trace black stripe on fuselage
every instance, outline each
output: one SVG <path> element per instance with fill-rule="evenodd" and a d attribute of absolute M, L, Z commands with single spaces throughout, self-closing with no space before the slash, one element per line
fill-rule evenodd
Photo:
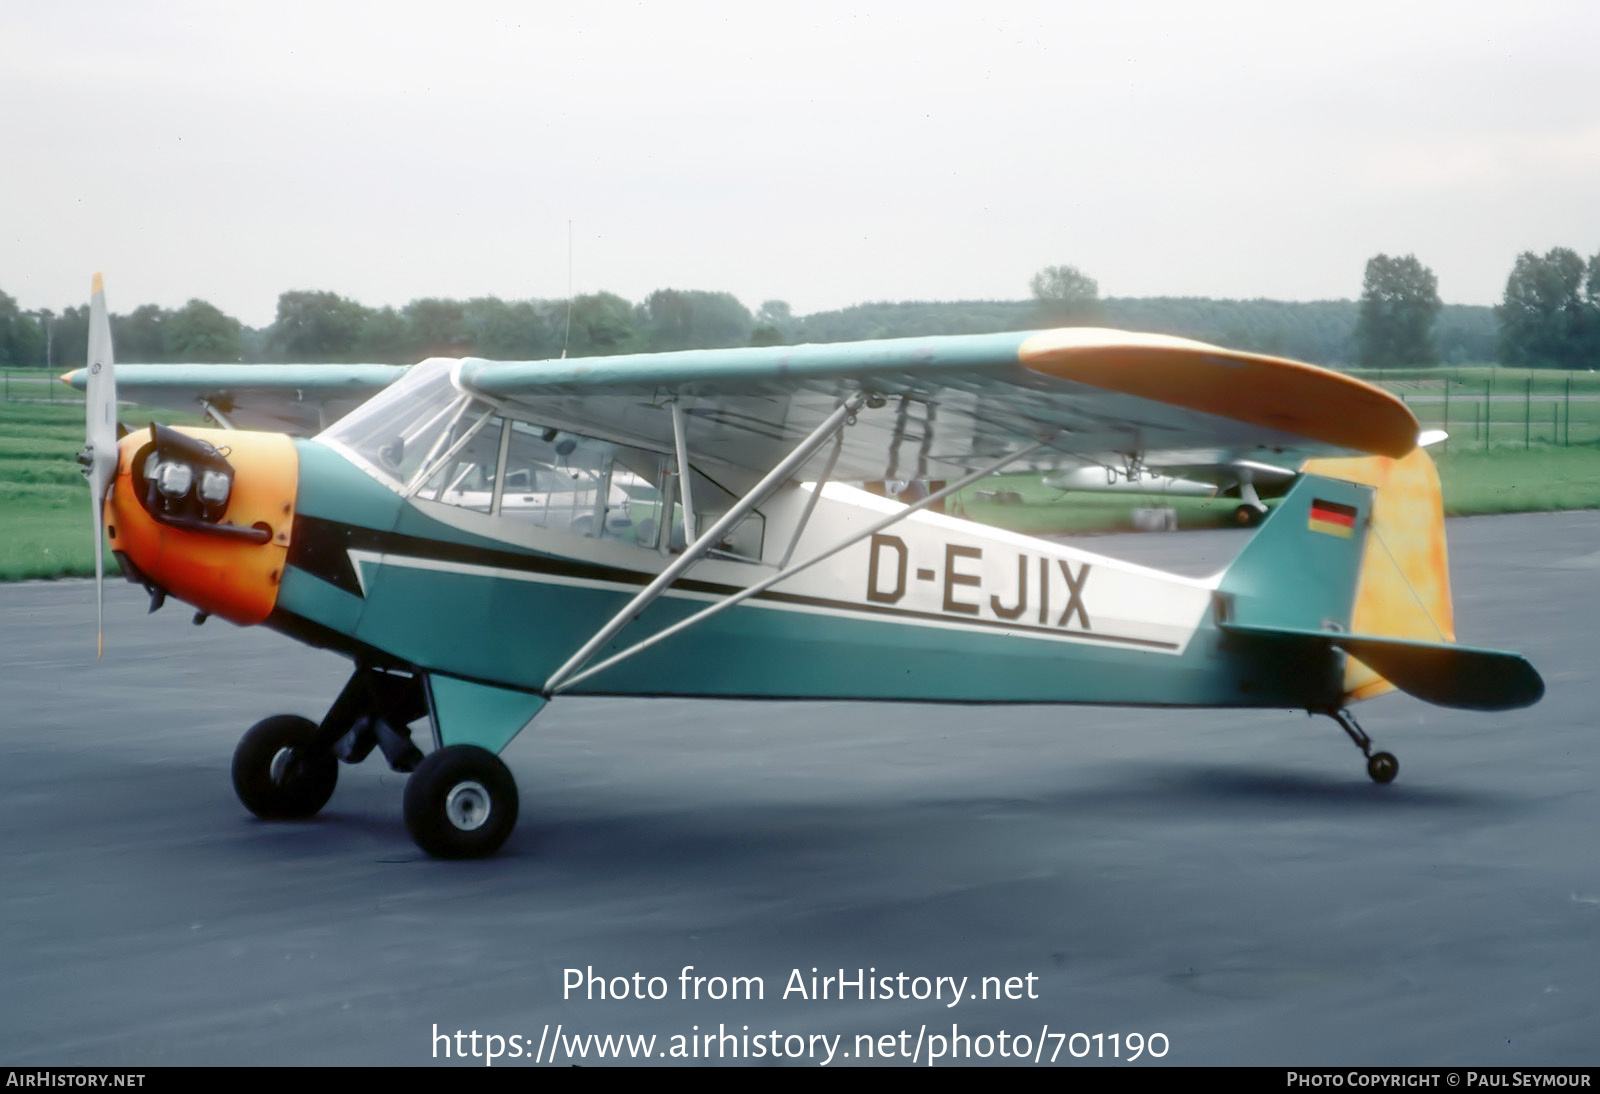
<path fill-rule="evenodd" d="M 492 567 L 512 571 L 640 586 L 647 584 L 656 575 L 543 554 L 517 552 L 381 531 L 314 517 L 296 516 L 288 562 L 359 598 L 364 595 L 348 552 L 356 550 L 427 560 Z M 982 627 L 1006 632 L 1074 637 L 1150 649 L 1175 650 L 1178 643 L 1108 634 L 1104 632 L 1034 625 L 896 608 L 888 605 L 847 601 L 766 590 L 753 599 L 866 615 L 904 618 Z M 730 596 L 741 591 L 739 586 L 680 578 L 672 588 L 718 596 Z"/>

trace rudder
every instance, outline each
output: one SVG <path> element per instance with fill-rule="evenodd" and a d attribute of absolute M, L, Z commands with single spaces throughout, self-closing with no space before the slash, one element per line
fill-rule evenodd
<path fill-rule="evenodd" d="M 1375 457 L 1309 460 L 1305 472 L 1365 485 L 1374 489 L 1371 517 L 1349 631 L 1356 634 L 1428 643 L 1454 643 L 1455 635 L 1441 489 L 1437 469 L 1425 448 L 1419 447 L 1403 458 Z M 1392 690 L 1395 685 L 1353 655 L 1347 661 L 1344 686 L 1346 702 L 1355 702 Z"/>

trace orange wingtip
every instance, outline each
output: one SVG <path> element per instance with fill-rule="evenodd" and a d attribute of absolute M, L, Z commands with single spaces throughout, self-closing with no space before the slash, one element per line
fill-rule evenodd
<path fill-rule="evenodd" d="M 1414 449 L 1420 428 L 1405 402 L 1383 390 L 1352 377 L 1288 359 L 1228 350 L 1175 337 L 1069 327 L 1033 335 L 1020 348 L 1021 363 L 1034 371 L 1112 391 L 1252 424 L 1348 449 L 1398 458 Z"/>

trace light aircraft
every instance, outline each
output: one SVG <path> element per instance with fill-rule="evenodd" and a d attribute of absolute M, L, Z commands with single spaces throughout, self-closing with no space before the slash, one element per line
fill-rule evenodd
<path fill-rule="evenodd" d="M 1063 491 L 1149 495 L 1153 497 L 1238 497 L 1239 503 L 1231 513 L 1234 523 L 1244 527 L 1258 526 L 1269 512 L 1264 500 L 1282 495 L 1296 480 L 1305 460 L 1295 461 L 1292 453 L 1278 453 L 1271 464 L 1234 453 L 1198 453 L 1199 462 L 1191 463 L 1184 453 L 1168 454 L 1169 465 L 1158 468 L 1135 465 L 1086 466 L 1054 471 L 1043 476 L 1042 484 Z"/>
<path fill-rule="evenodd" d="M 275 714 L 246 731 L 233 756 L 232 779 L 241 802 L 261 818 L 308 818 L 331 798 L 340 766 L 378 751 L 407 779 L 403 819 L 417 844 L 435 857 L 478 857 L 498 850 L 517 822 L 518 790 L 499 754 L 556 696 L 573 694 L 1298 709 L 1331 717 L 1361 749 L 1373 780 L 1393 780 L 1398 766 L 1350 717 L 1350 704 L 1394 687 L 1443 706 L 1506 710 L 1538 701 L 1544 683 L 1520 655 L 1455 645 L 1438 479 L 1407 407 L 1378 388 L 1313 366 L 1163 336 L 1083 329 L 520 362 L 432 358 L 397 374 L 267 365 L 166 371 L 162 382 L 206 400 L 221 420 L 254 412 L 307 423 L 332 399 L 371 396 L 312 439 L 246 430 L 159 427 L 116 436 L 116 385 L 103 288 L 95 277 L 88 367 L 63 378 L 87 390 L 87 449 L 100 588 L 103 538 L 156 606 L 170 596 L 240 625 L 261 624 L 351 660 L 351 678 L 320 720 Z M 1206 580 L 1177 576 L 930 511 L 944 497 L 1002 469 L 1170 466 L 1171 453 L 1317 454 L 1230 567 Z M 907 478 L 946 484 L 908 505 L 849 484 Z M 424 756 L 410 730 L 426 718 L 434 745 Z M 128 368 L 146 383 L 158 367 Z"/>
<path fill-rule="evenodd" d="M 1268 453 L 1243 450 L 1233 451 L 1171 452 L 1159 455 L 1160 466 L 1146 465 L 1142 461 L 1119 465 L 1087 466 L 1054 471 L 1042 476 L 1042 484 L 1061 491 L 1147 495 L 1153 498 L 1184 496 L 1239 499 L 1230 516 L 1241 527 L 1257 527 L 1268 514 L 1266 500 L 1281 497 L 1292 487 L 1311 456 L 1287 448 Z M 1447 439 L 1443 430 L 1421 430 L 1416 444 L 1424 448 Z"/>

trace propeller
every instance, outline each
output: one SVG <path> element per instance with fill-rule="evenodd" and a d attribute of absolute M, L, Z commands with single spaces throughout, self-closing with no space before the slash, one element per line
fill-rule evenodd
<path fill-rule="evenodd" d="M 103 503 L 116 474 L 118 459 L 116 428 L 116 394 L 111 333 L 101 274 L 96 273 L 93 280 L 88 339 L 86 395 L 86 445 L 78 457 L 90 487 L 94 542 L 97 610 L 97 660 L 103 657 L 103 608 L 104 548 Z"/>

